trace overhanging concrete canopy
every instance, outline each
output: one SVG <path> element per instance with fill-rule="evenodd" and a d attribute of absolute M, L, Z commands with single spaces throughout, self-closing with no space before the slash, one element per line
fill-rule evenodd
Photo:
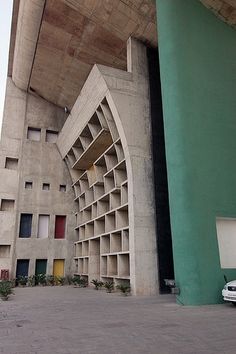
<path fill-rule="evenodd" d="M 24 90 L 30 90 L 47 100 L 61 107 L 72 107 L 84 84 L 93 65 L 101 64 L 124 70 L 126 69 L 126 41 L 131 36 L 153 47 L 157 47 L 156 16 L 156 9 L 154 0 L 39 0 L 14 0 L 13 29 L 17 26 L 16 31 L 12 30 L 9 66 L 9 75 L 11 75 L 16 86 Z M 223 20 L 233 26 L 236 24 L 236 7 L 235 0 L 199 0 Z M 18 5 L 19 3 L 19 11 L 17 17 Z"/>
<path fill-rule="evenodd" d="M 72 107 L 92 67 L 96 63 L 110 66 L 121 69 L 126 69 L 126 42 L 131 35 L 152 46 L 157 46 L 156 15 L 155 0 L 134 0 L 130 1 L 116 0 L 105 1 L 101 0 L 82 0 L 78 1 L 68 0 L 20 0 L 13 68 L 13 80 L 17 86 L 25 90 L 31 89 L 45 99 L 62 107 L 66 106 Z"/>

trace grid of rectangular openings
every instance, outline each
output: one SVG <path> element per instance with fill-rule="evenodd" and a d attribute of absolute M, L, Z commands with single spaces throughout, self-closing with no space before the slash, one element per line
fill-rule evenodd
<path fill-rule="evenodd" d="M 76 231 L 78 240 L 75 244 L 75 249 L 76 273 L 85 277 L 90 281 L 94 278 L 102 279 L 104 281 L 112 280 L 117 284 L 125 282 L 129 282 L 130 275 L 129 252 L 129 226 L 128 203 L 128 187 L 126 163 L 123 148 L 113 119 L 112 114 L 106 101 L 104 100 L 86 125 L 66 156 L 66 162 L 72 170 L 71 170 L 74 181 L 73 185 L 79 207 L 79 211 L 76 215 L 77 219 L 77 224 Z M 101 146 L 101 135 L 103 145 Z"/>

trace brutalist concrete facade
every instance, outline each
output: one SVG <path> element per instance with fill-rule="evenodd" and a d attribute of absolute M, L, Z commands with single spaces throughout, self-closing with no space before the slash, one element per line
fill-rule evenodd
<path fill-rule="evenodd" d="M 18 262 L 28 261 L 27 274 L 32 275 L 37 271 L 37 261 L 47 261 L 46 273 L 66 275 L 78 274 L 90 281 L 94 278 L 121 283 L 130 283 L 133 294 L 151 295 L 165 291 L 164 278 L 175 278 L 179 302 L 185 304 L 219 303 L 225 274 L 230 278 L 235 278 L 235 190 L 234 186 L 235 106 L 234 92 L 235 76 L 235 8 L 233 0 L 157 0 L 157 11 L 153 0 L 124 1 L 14 0 L 13 18 L 6 99 L 0 153 L 0 223 L 0 270 L 9 270 L 11 278 L 19 275 Z M 64 220 L 60 239 L 57 238 L 57 227 Z M 24 219 L 31 226 L 24 229 Z M 158 60 L 157 45 L 160 53 L 160 66 Z M 209 287 L 214 275 L 216 281 Z M 156 24 L 159 32 L 158 46 Z"/>
<path fill-rule="evenodd" d="M 30 3 L 22 1 L 19 5 L 18 19 L 13 66 L 8 81 L 2 133 L 1 158 L 3 175 L 7 176 L 9 186 L 5 184 L 6 176 L 2 182 L 1 207 L 2 225 L 0 237 L 0 246 L 5 257 L 1 258 L 1 270 L 8 269 L 12 278 L 22 274 L 18 263 L 28 261 L 27 275 L 34 275 L 37 271 L 37 261 L 47 261 L 46 274 L 55 274 L 54 263 L 59 260 L 64 262 L 64 269 L 61 275 L 79 274 L 90 282 L 93 278 L 112 281 L 116 284 L 130 283 L 133 294 L 149 295 L 158 293 L 158 277 L 155 220 L 155 204 L 153 192 L 153 181 L 151 147 L 151 122 L 147 55 L 145 46 L 136 40 L 129 39 L 127 50 L 127 71 L 99 65 L 94 66 L 77 99 L 70 113 L 65 109 L 47 101 L 28 83 L 31 73 L 29 69 L 32 65 L 43 8 L 43 2 Z M 65 238 L 55 239 L 55 216 L 66 216 Z M 22 230 L 22 219 L 26 215 L 30 220 L 30 236 Z M 25 40 L 25 47 L 21 45 L 27 32 L 31 36 Z M 27 61 L 22 60 L 25 51 L 27 55 Z M 100 161 L 105 161 L 105 165 L 100 166 Z M 42 226 L 40 218 L 44 218 Z"/>
<path fill-rule="evenodd" d="M 61 159 L 55 143 L 46 141 L 46 132 L 59 132 L 66 118 L 64 111 L 40 98 L 28 94 L 16 87 L 10 78 L 8 79 L 1 142 L 1 176 L 2 180 L 1 201 L 1 244 L 3 251 L 5 246 L 11 246 L 5 250 L 7 257 L 1 257 L 1 269 L 9 269 L 11 277 L 15 276 L 17 259 L 29 259 L 29 275 L 35 274 L 35 259 L 47 259 L 47 273 L 51 274 L 53 270 L 53 259 L 65 259 L 65 274 L 73 273 L 73 250 L 75 218 L 74 213 L 75 207 L 73 194 L 71 188 L 71 180 L 65 164 Z M 65 240 L 54 240 L 55 215 L 67 215 Z M 21 214 L 32 214 L 31 238 L 21 238 L 19 233 Z M 38 223 L 39 215 L 49 215 L 49 237 L 42 239 L 38 237 Z M 28 129 L 37 129 L 40 134 L 39 141 L 29 140 Z M 42 189 L 44 184 L 49 185 L 49 190 Z M 65 186 L 61 191 L 60 186 Z"/>

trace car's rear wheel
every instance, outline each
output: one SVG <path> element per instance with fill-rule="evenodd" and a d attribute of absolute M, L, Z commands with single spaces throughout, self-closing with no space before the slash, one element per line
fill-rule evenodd
<path fill-rule="evenodd" d="M 236 302 L 230 302 L 235 306 L 236 306 Z"/>

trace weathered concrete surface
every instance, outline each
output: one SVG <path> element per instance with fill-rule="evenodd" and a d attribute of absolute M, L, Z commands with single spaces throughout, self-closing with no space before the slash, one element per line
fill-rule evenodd
<path fill-rule="evenodd" d="M 53 259 L 65 259 L 65 273 L 73 273 L 72 266 L 75 221 L 73 200 L 74 194 L 71 188 L 71 178 L 55 144 L 46 141 L 46 130 L 60 132 L 66 118 L 62 110 L 42 99 L 26 93 L 15 86 L 12 80 L 8 78 L 0 148 L 0 200 L 15 200 L 13 210 L 0 210 L 0 245 L 11 245 L 10 254 L 5 258 L 0 257 L 0 269 L 10 269 L 11 276 L 15 276 L 17 259 L 29 259 L 29 276 L 35 273 L 35 259 L 48 259 L 47 268 L 47 274 L 53 273 Z M 19 238 L 20 213 L 33 213 L 32 237 L 27 239 Z M 39 214 L 50 215 L 49 237 L 42 240 L 37 239 L 38 219 Z M 55 221 L 55 215 L 67 215 L 66 231 L 65 240 L 54 240 Z M 32 141 L 27 138 L 27 131 L 28 127 L 41 129 L 40 141 Z M 19 160 L 17 166 L 13 169 L 6 166 L 6 158 L 14 158 Z M 42 183 L 50 183 L 50 191 L 42 191 Z M 33 184 L 32 189 L 26 189 L 24 184 L 30 180 Z M 66 192 L 60 192 L 59 185 L 66 185 Z"/>
<path fill-rule="evenodd" d="M 39 288 L 30 288 L 16 289 L 15 294 L 8 302 L 0 302 L 0 354 L 7 354 L 96 354 L 130 354 L 134 353 L 161 354 L 205 354 L 220 353 L 235 354 L 235 331 L 236 319 L 232 305 L 220 305 L 196 307 L 183 307 L 176 305 L 172 296 L 146 297 L 123 297 L 117 293 L 109 294 L 91 289 L 82 289 L 70 287 L 53 287 Z"/>
<path fill-rule="evenodd" d="M 153 191 L 151 144 L 150 138 L 151 134 L 149 100 L 149 94 L 146 52 L 146 47 L 134 39 L 129 39 L 127 48 L 128 58 L 127 66 L 128 72 L 99 65 L 94 66 L 73 108 L 60 133 L 57 143 L 62 158 L 68 153 L 90 119 L 94 114 L 99 105 L 106 97 L 112 117 L 110 118 L 116 126 L 118 132 L 115 140 L 120 137 L 126 161 L 128 184 L 129 224 L 130 279 L 133 295 L 154 295 L 158 293 L 158 277 L 155 220 L 155 209 Z M 89 269 L 89 276 L 93 278 Z M 95 156 L 93 162 L 99 157 Z"/>
<path fill-rule="evenodd" d="M 77 98 L 92 67 L 96 63 L 110 66 L 122 69 L 126 69 L 126 42 L 130 35 L 154 46 L 157 46 L 156 21 L 156 13 L 155 2 L 151 0 L 116 1 L 112 0 L 101 1 L 95 0 L 71 0 L 47 0 L 44 11 L 34 60 L 30 80 L 30 86 L 46 99 L 62 107 L 67 106 L 71 108 Z M 22 70 L 23 63 L 19 63 L 18 70 Z"/>
<path fill-rule="evenodd" d="M 17 87 L 23 90 L 27 90 L 34 58 L 35 50 L 37 43 L 39 30 L 44 7 L 45 0 L 36 0 L 32 1 L 26 0 L 21 0 L 19 8 L 18 18 L 17 23 L 17 30 L 16 34 L 14 55 L 13 64 L 12 76 L 13 80 Z"/>
<path fill-rule="evenodd" d="M 222 20 L 228 24 L 234 27 L 236 26 L 236 4 L 235 0 L 200 0 L 205 6 L 211 10 Z"/>

